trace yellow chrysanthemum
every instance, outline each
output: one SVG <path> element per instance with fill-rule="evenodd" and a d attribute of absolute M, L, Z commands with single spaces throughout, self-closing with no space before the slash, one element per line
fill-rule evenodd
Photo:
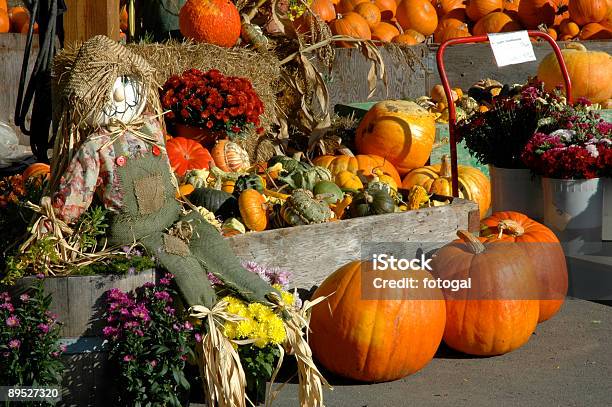
<path fill-rule="evenodd" d="M 237 325 L 236 330 L 237 337 L 242 338 L 248 338 L 252 337 L 253 333 L 259 330 L 259 325 L 252 319 L 249 318 L 239 321 Z"/>
<path fill-rule="evenodd" d="M 286 333 L 283 321 L 277 316 L 274 318 L 269 320 L 267 326 L 267 335 L 269 342 L 275 344 L 279 344 L 283 342 L 286 338 Z"/>

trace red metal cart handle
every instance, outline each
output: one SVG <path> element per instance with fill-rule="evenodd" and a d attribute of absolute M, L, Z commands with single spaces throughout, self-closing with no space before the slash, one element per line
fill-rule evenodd
<path fill-rule="evenodd" d="M 449 46 L 460 44 L 488 42 L 488 35 L 481 35 L 462 38 L 451 39 L 441 44 L 437 52 L 437 66 L 447 100 L 452 101 L 451 90 L 443 60 L 445 50 Z M 458 197 L 458 173 L 457 160 L 456 139 L 455 135 L 456 129 L 456 109 L 454 103 L 448 103 L 449 115 L 449 138 L 451 157 L 452 191 L 454 197 Z M 557 58 L 565 83 L 567 103 L 572 104 L 571 82 L 563 56 L 559 47 L 553 38 L 549 35 L 543 32 L 537 31 L 528 31 L 529 37 L 538 37 L 547 41 L 551 46 Z"/>

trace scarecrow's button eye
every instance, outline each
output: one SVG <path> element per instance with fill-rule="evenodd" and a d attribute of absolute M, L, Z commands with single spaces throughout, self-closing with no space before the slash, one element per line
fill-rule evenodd
<path fill-rule="evenodd" d="M 116 158 L 116 164 L 121 167 L 125 165 L 127 161 L 125 156 L 120 156 Z"/>

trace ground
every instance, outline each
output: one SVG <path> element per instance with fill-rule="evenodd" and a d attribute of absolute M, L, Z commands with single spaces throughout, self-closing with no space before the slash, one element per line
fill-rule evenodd
<path fill-rule="evenodd" d="M 326 406 L 333 407 L 460 406 L 591 406 L 612 406 L 612 307 L 585 301 L 569 299 L 558 315 L 540 325 L 528 343 L 523 347 L 509 354 L 488 358 L 473 358 L 457 354 L 445 348 L 441 349 L 432 362 L 421 371 L 398 381 L 371 385 L 350 383 L 336 378 L 330 378 L 335 390 L 325 393 Z M 299 407 L 297 385 L 289 383 L 281 392 L 274 406 Z"/>

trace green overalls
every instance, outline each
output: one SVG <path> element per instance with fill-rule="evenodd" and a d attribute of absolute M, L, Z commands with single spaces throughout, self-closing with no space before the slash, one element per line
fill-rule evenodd
<path fill-rule="evenodd" d="M 193 211 L 186 215 L 182 215 L 180 205 L 175 198 L 175 189 L 166 155 L 157 147 L 150 148 L 137 157 L 128 158 L 119 142 L 115 141 L 114 145 L 115 157 L 125 157 L 116 168 L 124 200 L 121 212 L 114 212 L 111 218 L 109 243 L 113 245 L 130 245 L 138 241 L 153 255 L 166 270 L 174 275 L 179 291 L 188 306 L 203 305 L 210 308 L 216 303 L 216 296 L 207 276 L 208 271 L 216 276 L 228 287 L 234 290 L 246 300 L 252 302 L 267 302 L 265 295 L 276 290 L 258 276 L 245 270 L 229 245 L 215 228 L 203 219 L 199 213 Z M 166 232 L 180 221 L 188 222 L 191 237 L 187 241 Z M 148 134 L 148 129 L 145 125 L 140 131 Z"/>

